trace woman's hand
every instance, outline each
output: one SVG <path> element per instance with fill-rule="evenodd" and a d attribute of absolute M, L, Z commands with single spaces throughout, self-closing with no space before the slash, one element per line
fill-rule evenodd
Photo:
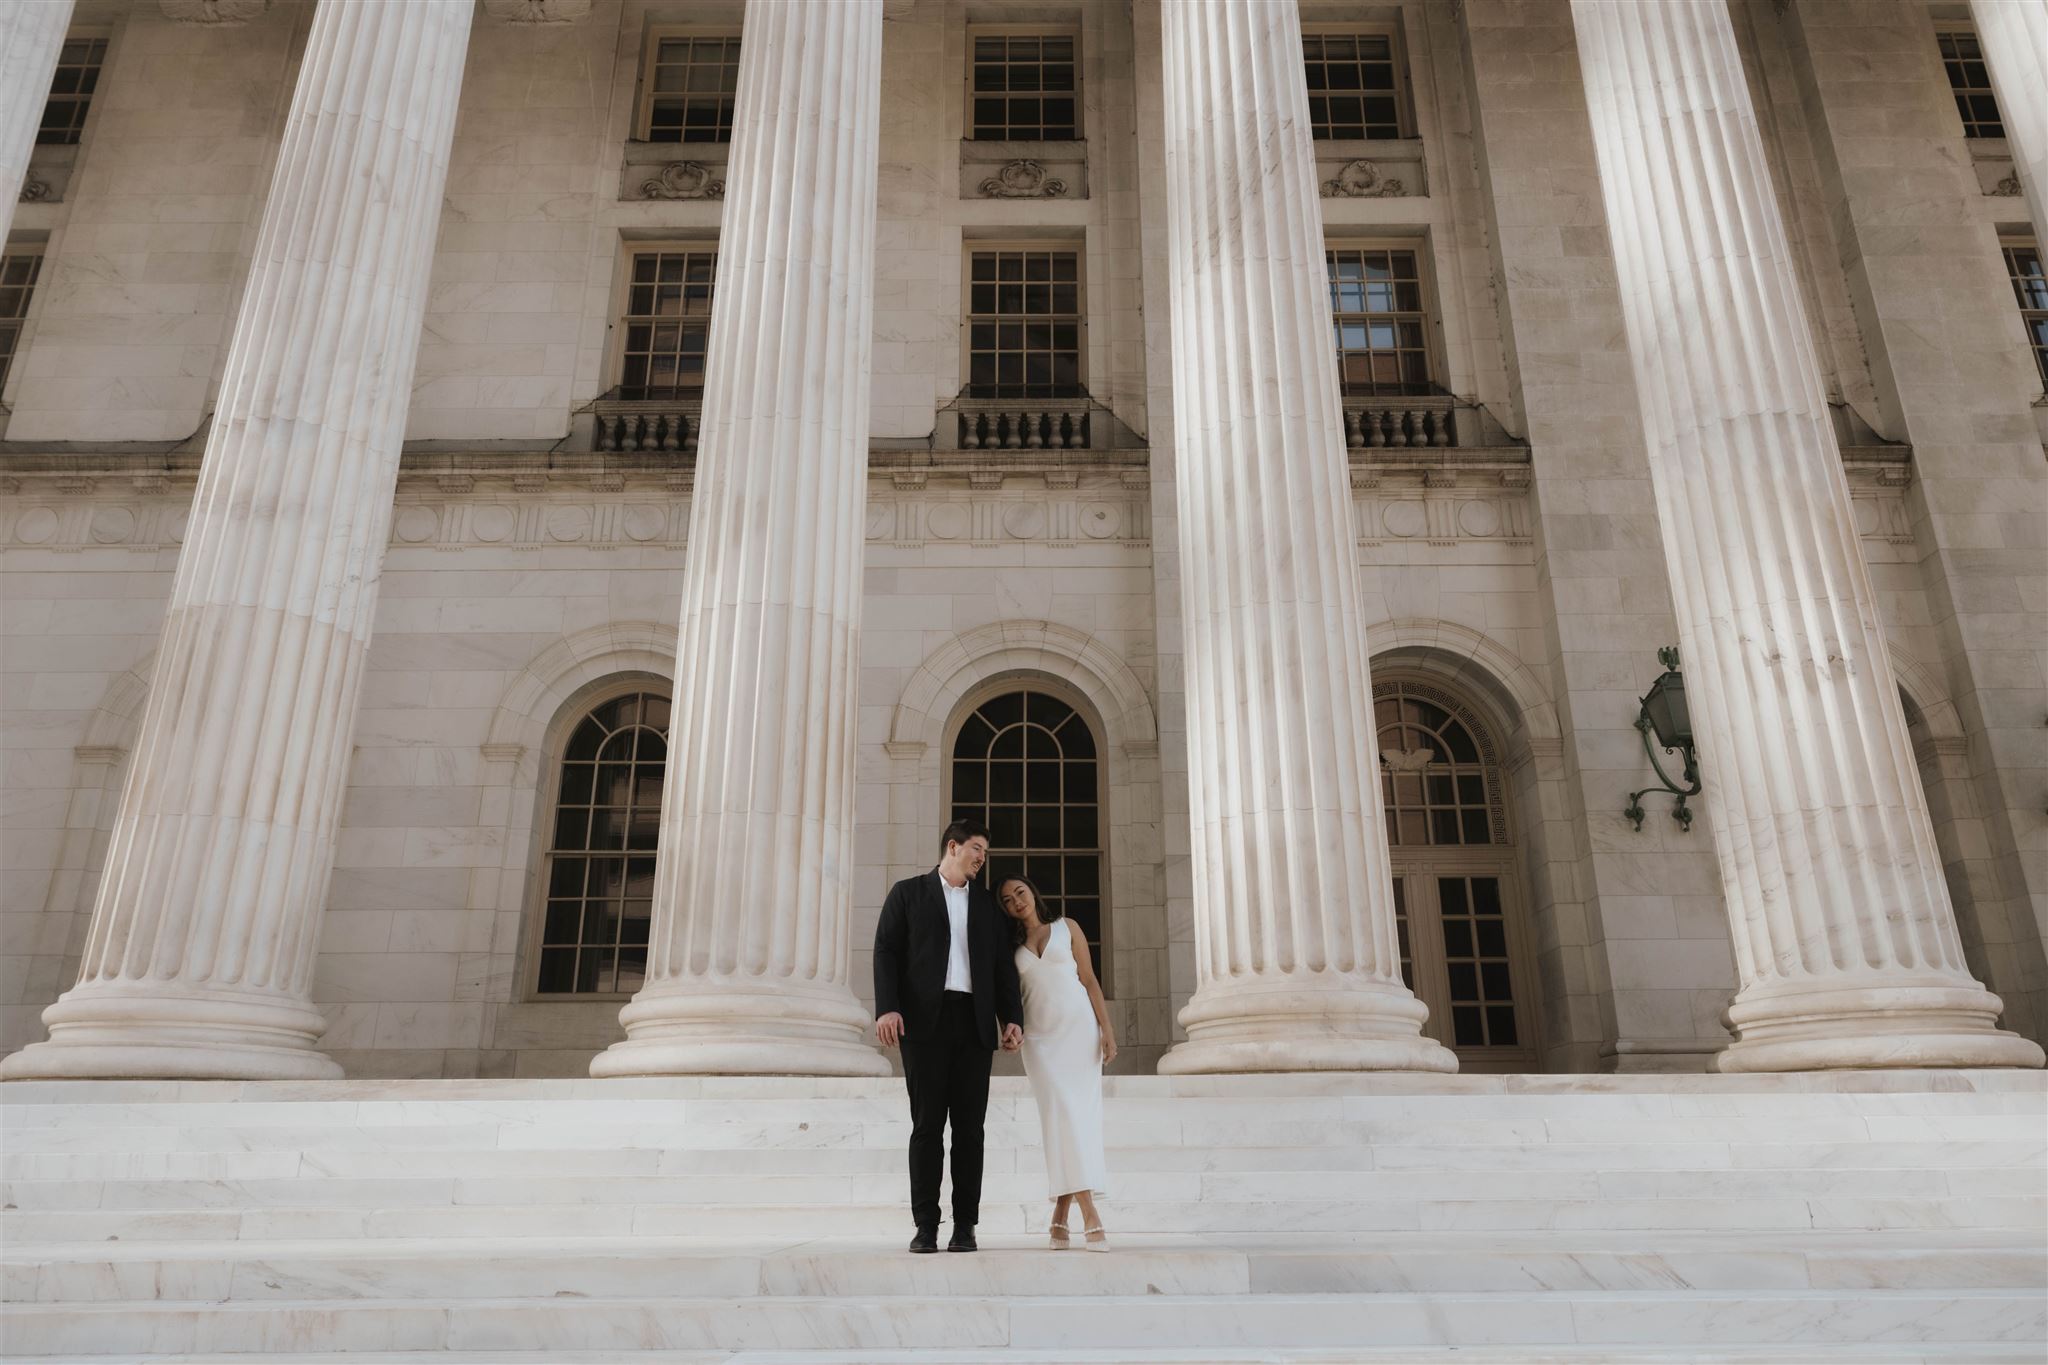
<path fill-rule="evenodd" d="M 1102 1062 L 1105 1067 L 1113 1062 L 1118 1052 L 1117 1044 L 1112 1029 L 1106 1025 L 1099 1028 L 1102 1053 Z"/>

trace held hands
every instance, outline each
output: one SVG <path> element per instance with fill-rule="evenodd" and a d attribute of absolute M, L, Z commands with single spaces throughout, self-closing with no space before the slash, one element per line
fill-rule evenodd
<path fill-rule="evenodd" d="M 1003 1025 L 1001 1036 L 1001 1050 L 1014 1052 L 1020 1048 L 1023 1041 L 1023 1033 L 1021 1027 L 1014 1023 Z"/>
<path fill-rule="evenodd" d="M 893 1011 L 879 1017 L 876 1022 L 876 1036 L 883 1046 L 892 1048 L 897 1047 L 905 1033 L 903 1016 L 899 1013 Z"/>

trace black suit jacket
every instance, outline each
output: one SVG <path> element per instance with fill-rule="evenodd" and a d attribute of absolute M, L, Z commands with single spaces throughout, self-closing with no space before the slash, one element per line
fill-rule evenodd
<path fill-rule="evenodd" d="M 877 1016 L 898 1012 L 904 1017 L 906 1037 L 913 1042 L 936 1038 L 951 944 L 951 928 L 937 869 L 896 883 L 885 900 L 877 927 L 874 954 L 874 983 Z M 1005 918 L 990 894 L 979 883 L 970 883 L 967 921 L 969 960 L 977 1035 L 991 1051 L 998 1045 L 998 1024 L 1022 1023 L 1021 988 Z"/>

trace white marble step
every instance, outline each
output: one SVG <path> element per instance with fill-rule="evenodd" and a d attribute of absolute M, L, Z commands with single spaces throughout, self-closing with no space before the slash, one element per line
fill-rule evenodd
<path fill-rule="evenodd" d="M 2041 1200 L 1992 1198 L 1895 1200 L 1843 1197 L 1791 1199 L 1398 1200 L 1285 1203 L 1262 1201 L 1114 1202 L 1116 1222 L 1127 1231 L 1152 1233 L 1312 1231 L 1345 1232 L 1570 1230 L 2029 1229 L 2048 1223 L 2048 1208 Z M 629 1204 L 597 1205 L 400 1205 L 383 1208 L 290 1207 L 151 1210 L 11 1211 L 0 1214 L 0 1238 L 11 1244 L 90 1240 L 244 1240 L 365 1237 L 424 1238 L 475 1236 L 546 1239 L 558 1236 L 890 1236 L 903 1230 L 907 1216 L 902 1196 L 871 1204 L 758 1206 Z M 1043 1226 L 1045 1201 L 982 1202 L 982 1227 L 996 1234 L 1021 1234 Z"/>
<path fill-rule="evenodd" d="M 1806 1231 L 1774 1235 L 1667 1233 L 1648 1238 L 1613 1234 L 1405 1234 L 1381 1237 L 1164 1238 L 1117 1233 L 1113 1255 L 1052 1252 L 1038 1239 L 988 1237 L 980 1256 L 906 1257 L 899 1241 L 818 1240 L 762 1245 L 697 1238 L 556 1239 L 543 1248 L 461 1238 L 432 1242 L 355 1241 L 48 1244 L 0 1260 L 7 1302 L 219 1301 L 353 1299 L 455 1300 L 504 1297 L 655 1298 L 686 1285 L 695 1296 L 943 1296 L 1327 1294 L 1557 1290 L 2048 1289 L 2048 1251 L 2032 1233 L 1917 1233 L 1908 1238 Z"/>
<path fill-rule="evenodd" d="M 798 1349 L 951 1351 L 994 1348 L 1101 1351 L 1122 1346 L 1194 1350 L 1255 1346 L 1268 1351 L 1440 1346 L 1631 1346 L 1972 1343 L 2033 1345 L 2048 1331 L 2048 1307 L 2036 1290 L 1802 1291 L 1675 1291 L 1457 1294 L 963 1297 L 826 1298 L 488 1299 L 441 1304 L 379 1300 L 208 1304 L 15 1305 L 9 1311 L 8 1340 L 11 1355 L 93 1355 L 126 1359 L 210 1351 L 283 1357 L 302 1350 L 491 1352 Z"/>
<path fill-rule="evenodd" d="M 1521 1170 L 1164 1171 L 1114 1166 L 1110 1188 L 1121 1202 L 1254 1201 L 1281 1203 L 1719 1198 L 1737 1199 L 1820 1198 L 1943 1199 L 2000 1196 L 2048 1200 L 2048 1170 L 2028 1166 L 1865 1170 L 1850 1168 L 1791 1169 L 1605 1170 L 1588 1161 L 1589 1169 L 1544 1171 L 1538 1179 Z M 658 1174 L 334 1175 L 320 1169 L 320 1159 L 307 1156 L 293 1174 L 144 1176 L 102 1179 L 12 1179 L 0 1182 L 0 1205 L 24 1211 L 206 1208 L 431 1206 L 444 1204 L 826 1206 L 870 1203 L 905 1178 L 897 1171 L 848 1174 Z M 992 1202 L 1026 1201 L 1044 1195 L 1046 1178 L 1037 1171 L 985 1171 L 983 1197 Z"/>
<path fill-rule="evenodd" d="M 2033 1343 L 1943 1342 L 1908 1344 L 1809 1344 L 1747 1347 L 1684 1345 L 1455 1346 L 1349 1347 L 1334 1351 L 1299 1348 L 1280 1353 L 1261 1347 L 1151 1348 L 1133 1345 L 1110 1350 L 1007 1347 L 946 1352 L 873 1350 L 749 1350 L 740 1355 L 725 1350 L 557 1351 L 291 1352 L 293 1365 L 2040 1365 L 2041 1351 Z M 148 1355 L 151 1365 L 246 1365 L 266 1357 L 208 1352 L 201 1354 Z M 10 1365 L 104 1365 L 105 1356 L 12 1356 Z"/>

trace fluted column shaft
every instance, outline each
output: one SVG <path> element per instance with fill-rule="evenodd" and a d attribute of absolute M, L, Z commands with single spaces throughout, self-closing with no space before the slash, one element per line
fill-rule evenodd
<path fill-rule="evenodd" d="M 1162 17 L 1178 508 L 1182 530 L 1197 989 L 1180 1017 L 1189 1037 L 1161 1061 L 1162 1072 L 1375 1069 L 1455 1070 L 1455 1057 L 1419 1031 L 1427 1013 L 1400 976 L 1329 300 L 1296 5 L 1265 0 L 1165 0 Z"/>
<path fill-rule="evenodd" d="M 593 1075 L 705 1073 L 885 1074 L 889 1067 L 864 1038 L 868 1017 L 849 989 L 858 651 L 869 421 L 882 0 L 750 0 L 746 13 L 697 459 L 647 983 L 620 1015 L 629 1037 L 593 1061 Z"/>
<path fill-rule="evenodd" d="M 74 0 L 17 0 L 0 6 L 0 246 L 6 243 L 62 45 L 73 15 Z"/>
<path fill-rule="evenodd" d="M 2048 232 L 2048 0 L 1971 0 L 1971 12 L 2031 217 L 2038 232 Z"/>
<path fill-rule="evenodd" d="M 322 4 L 316 12 L 233 336 L 141 728 L 115 825 L 77 984 L 44 1013 L 52 1038 L 7 1060 L 7 1076 L 318 1077 L 340 1074 L 313 1046 L 324 1026 L 310 988 L 439 218 L 472 8 L 471 0 L 411 0 L 404 4 Z"/>
<path fill-rule="evenodd" d="M 1879 621 L 1791 258 L 1724 0 L 1645 4 L 1572 0 L 1578 42 L 1676 607 L 1681 650 L 1742 987 L 1727 1012 L 1737 1040 L 1720 1058 L 1724 1071 L 1877 1066 L 2040 1065 L 2041 1049 L 1994 1026 L 2000 1003 L 1968 974 Z"/>

